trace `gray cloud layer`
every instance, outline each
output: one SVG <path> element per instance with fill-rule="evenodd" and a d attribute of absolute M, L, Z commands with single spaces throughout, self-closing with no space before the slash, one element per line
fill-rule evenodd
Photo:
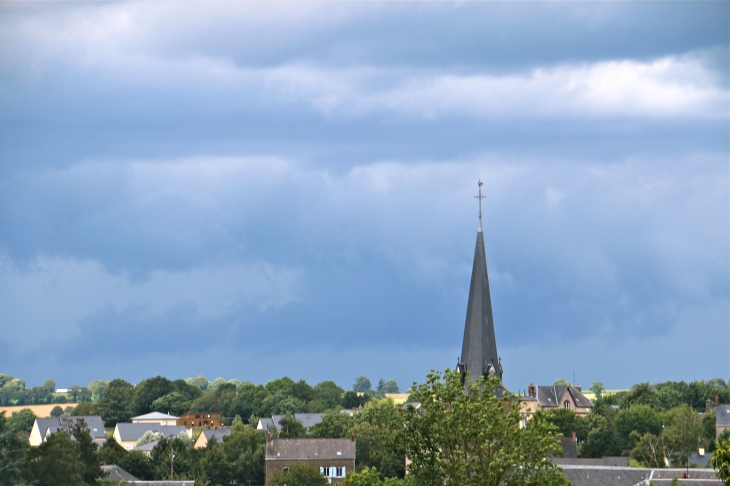
<path fill-rule="evenodd" d="M 726 3 L 636 3 L 610 4 L 320 4 L 105 4 L 4 6 L 0 64 L 0 285 L 1 367 L 31 379 L 86 380 L 122 375 L 133 380 L 161 372 L 174 376 L 225 374 L 260 381 L 285 373 L 314 380 L 334 378 L 346 386 L 357 374 L 378 374 L 407 383 L 434 367 L 452 365 L 459 347 L 476 225 L 473 196 L 476 177 L 486 183 L 485 228 L 500 351 L 504 352 L 508 386 L 523 387 L 527 381 L 551 381 L 580 367 L 594 379 L 624 387 L 637 380 L 612 361 L 631 362 L 640 342 L 653 365 L 641 379 L 689 379 L 728 374 L 728 32 Z M 684 350 L 695 364 L 678 363 L 664 352 L 683 340 L 687 325 L 710 337 L 707 349 Z M 523 354 L 546 360 L 560 349 L 567 357 L 535 370 Z M 334 370 L 317 363 L 320 355 L 336 356 L 342 367 Z M 601 347 L 600 354 L 571 351 Z"/>

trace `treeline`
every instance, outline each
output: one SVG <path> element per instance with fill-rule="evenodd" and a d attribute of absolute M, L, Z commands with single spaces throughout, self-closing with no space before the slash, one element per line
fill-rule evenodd
<path fill-rule="evenodd" d="M 592 458 L 627 455 L 645 467 L 660 468 L 666 467 L 665 457 L 673 466 L 686 466 L 689 455 L 703 447 L 710 452 L 715 449 L 715 411 L 705 413 L 708 398 L 714 408 L 715 398 L 721 403 L 728 403 L 730 389 L 722 379 L 714 379 L 707 382 L 699 381 L 688 384 L 681 382 L 669 382 L 652 385 L 648 383 L 634 385 L 631 390 L 608 395 L 602 394 L 596 399 L 593 411 L 583 419 L 570 410 L 562 409 L 546 413 L 549 420 L 556 425 L 564 436 L 570 437 L 573 432 L 577 435 L 580 457 Z M 730 438 L 729 431 L 720 440 Z"/>
<path fill-rule="evenodd" d="M 107 382 L 100 380 L 93 381 L 87 388 L 76 384 L 68 389 L 67 393 L 60 394 L 56 392 L 56 384 L 54 380 L 46 380 L 41 386 L 26 388 L 25 380 L 5 374 L 0 374 L 0 405 L 19 405 L 50 404 L 54 403 L 61 404 L 69 402 L 87 402 L 100 399 Z"/>
<path fill-rule="evenodd" d="M 309 412 L 322 412 L 336 408 L 358 408 L 373 398 L 383 398 L 385 393 L 398 393 L 398 386 L 394 380 L 380 380 L 377 388 L 373 391 L 369 378 L 362 376 L 357 378 L 351 391 L 346 391 L 332 381 L 325 381 L 313 386 L 302 380 L 296 382 L 288 377 L 273 380 L 264 385 L 255 385 L 248 381 L 216 379 L 210 382 L 202 375 L 194 378 L 171 380 L 161 375 L 143 380 L 135 386 L 125 380 L 117 379 L 110 381 L 96 380 L 87 387 L 75 385 L 69 389 L 68 394 L 54 395 L 56 385 L 53 380 L 47 380 L 42 386 L 26 389 L 24 380 L 8 375 L 0 374 L 0 404 L 11 405 L 58 403 L 59 407 L 53 411 L 53 415 L 100 415 L 106 427 L 113 427 L 119 422 L 129 422 L 132 417 L 155 411 L 179 416 L 189 412 L 205 412 L 220 413 L 230 424 L 237 415 L 245 422 L 253 421 L 254 425 L 259 418 L 279 414 Z M 70 399 L 80 401 L 78 406 L 72 409 L 60 407 Z"/>
<path fill-rule="evenodd" d="M 193 440 L 181 436 L 171 439 L 162 437 L 148 456 L 140 451 L 126 451 L 115 441 L 110 439 L 100 448 L 93 444 L 87 430 L 79 426 L 69 431 L 52 434 L 48 441 L 37 447 L 28 447 L 26 431 L 17 429 L 23 424 L 14 416 L 9 420 L 0 413 L 0 470 L 7 472 L 0 484 L 27 484 L 31 481 L 37 481 L 38 486 L 59 485 L 99 484 L 101 478 L 99 464 L 115 464 L 142 480 L 163 480 L 171 478 L 171 457 L 174 453 L 173 479 L 193 479 L 204 485 L 249 484 L 264 485 L 266 433 L 281 437 L 304 437 L 304 427 L 289 414 L 283 418 L 281 431 L 258 431 L 239 420 L 234 421 L 230 434 L 220 442 L 212 439 L 206 448 L 195 449 Z M 402 478 L 405 473 L 405 456 L 393 447 L 393 438 L 402 425 L 401 411 L 388 399 L 371 399 L 361 411 L 353 416 L 340 413 L 339 409 L 333 409 L 325 413 L 323 421 L 310 432 L 311 437 L 348 437 L 353 433 L 357 436 L 356 469 L 376 468 L 382 478 Z M 389 484 L 396 486 L 399 482 L 391 480 Z"/>

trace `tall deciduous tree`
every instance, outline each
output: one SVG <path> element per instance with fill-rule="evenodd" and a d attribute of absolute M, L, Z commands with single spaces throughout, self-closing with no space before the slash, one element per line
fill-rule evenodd
<path fill-rule="evenodd" d="M 547 422 L 542 414 L 536 414 L 526 427 L 520 428 L 520 404 L 508 398 L 500 399 L 493 392 L 500 384 L 499 380 L 480 378 L 465 390 L 460 372 L 447 370 L 443 373 L 430 372 L 426 383 L 413 386 L 412 399 L 419 402 L 421 406 L 407 406 L 405 414 L 405 426 L 401 434 L 401 441 L 411 462 L 408 470 L 418 479 L 427 484 L 439 485 L 448 483 L 469 486 L 528 484 L 567 485 L 565 478 L 548 458 L 552 453 L 560 454 L 561 448 L 556 438 L 557 429 Z"/>
<path fill-rule="evenodd" d="M 362 393 L 370 391 L 372 387 L 371 381 L 367 377 L 363 376 L 358 376 L 355 381 L 353 387 L 353 391 L 358 392 L 362 392 Z"/>
<path fill-rule="evenodd" d="M 5 417 L 4 412 L 0 412 L 0 486 L 24 486 L 28 484 L 23 477 L 22 474 L 25 463 L 25 455 L 27 447 L 27 440 L 14 430 L 9 427 L 8 421 Z"/>
<path fill-rule="evenodd" d="M 284 438 L 297 438 L 304 437 L 306 432 L 304 425 L 291 414 L 287 413 L 279 422 L 279 437 Z"/>
<path fill-rule="evenodd" d="M 106 427 L 113 427 L 119 422 L 128 422 L 132 415 L 130 408 L 132 399 L 134 392 L 134 387 L 129 383 L 121 379 L 115 379 L 110 382 L 102 398 L 97 404 L 97 411 L 102 418 Z"/>

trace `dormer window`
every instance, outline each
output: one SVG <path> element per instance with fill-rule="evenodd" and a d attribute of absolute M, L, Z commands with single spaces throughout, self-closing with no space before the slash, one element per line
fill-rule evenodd
<path fill-rule="evenodd" d="M 566 400 L 563 405 L 564 405 L 565 410 L 566 409 L 570 409 L 570 401 Z"/>

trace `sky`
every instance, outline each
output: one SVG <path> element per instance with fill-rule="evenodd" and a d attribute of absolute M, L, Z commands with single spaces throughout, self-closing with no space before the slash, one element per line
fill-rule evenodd
<path fill-rule="evenodd" d="M 120 377 L 134 383 L 159 374 L 175 379 L 199 375 L 264 383 L 281 375 L 314 383 L 331 379 L 348 390 L 358 375 L 396 380 L 403 390 L 433 369 L 453 368 L 460 353 L 478 219 L 477 181 L 484 181 L 484 229 L 497 342 L 507 388 L 517 391 L 563 377 L 586 386 L 599 380 L 612 390 L 638 383 L 730 377 L 730 4 L 726 2 L 159 2 L 0 2 L 0 370 L 36 385 L 49 378 L 64 386 Z"/>

